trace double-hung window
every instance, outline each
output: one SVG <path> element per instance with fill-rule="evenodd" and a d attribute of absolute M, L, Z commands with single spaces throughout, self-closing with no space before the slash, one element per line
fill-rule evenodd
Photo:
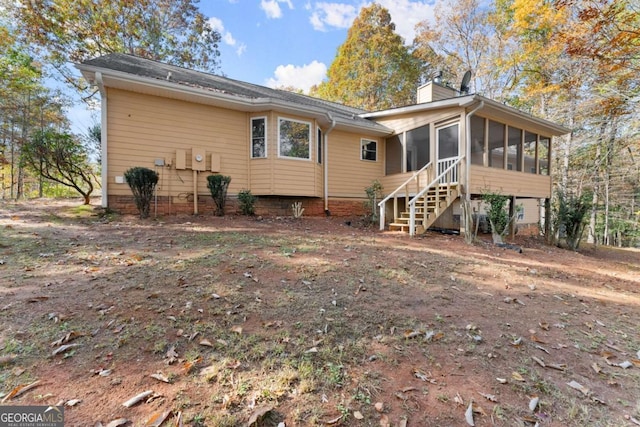
<path fill-rule="evenodd" d="M 266 121 L 266 117 L 257 117 L 251 119 L 251 158 L 266 158 L 267 156 Z"/>

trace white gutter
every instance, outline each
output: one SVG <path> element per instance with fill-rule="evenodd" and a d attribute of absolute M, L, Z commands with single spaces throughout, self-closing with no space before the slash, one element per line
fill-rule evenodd
<path fill-rule="evenodd" d="M 317 107 L 307 106 L 303 104 L 288 102 L 268 97 L 258 98 L 245 98 L 219 91 L 209 90 L 199 87 L 188 86 L 171 81 L 161 80 L 113 70 L 106 69 L 107 75 L 103 74 L 104 68 L 88 66 L 80 64 L 76 67 L 82 72 L 94 73 L 97 81 L 98 74 L 107 78 L 125 83 L 134 83 L 151 88 L 158 88 L 228 104 L 253 111 L 259 111 L 270 108 L 288 109 L 293 113 L 306 113 L 326 118 L 326 109 Z M 357 130 L 364 130 L 374 135 L 382 136 L 392 134 L 393 130 L 378 124 L 378 128 L 359 125 L 350 121 L 342 120 L 341 124 Z M 361 117 L 354 113 L 354 116 Z M 337 119 L 333 121 L 337 124 Z"/>
<path fill-rule="evenodd" d="M 101 100 L 101 188 L 101 205 L 104 209 L 108 207 L 108 198 L 107 194 L 108 178 L 107 140 L 107 96 L 103 81 L 101 72 L 95 72 L 95 80 L 100 92 Z"/>
<path fill-rule="evenodd" d="M 470 120 L 471 116 L 475 114 L 479 110 L 484 107 L 484 100 L 481 100 L 479 105 L 470 112 L 466 114 L 465 121 L 465 133 L 466 133 L 465 137 L 466 141 L 465 166 L 466 171 L 465 176 L 465 197 L 467 201 L 470 201 L 470 177 L 471 155 L 471 129 Z"/>
<path fill-rule="evenodd" d="M 328 206 L 328 136 L 332 131 L 336 125 L 336 122 L 330 112 L 327 112 L 327 116 L 331 123 L 331 124 L 327 131 L 323 133 L 324 141 L 323 152 L 324 150 L 324 176 L 323 180 L 324 188 L 324 207 L 325 213 L 329 213 Z"/>

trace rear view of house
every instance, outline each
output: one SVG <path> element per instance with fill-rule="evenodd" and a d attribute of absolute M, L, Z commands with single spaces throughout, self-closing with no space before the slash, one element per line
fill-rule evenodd
<path fill-rule="evenodd" d="M 460 227 L 457 217 L 460 198 L 472 199 L 486 191 L 501 192 L 527 202 L 524 215 L 533 215 L 541 201 L 551 197 L 550 158 L 552 138 L 568 132 L 565 128 L 531 116 L 478 95 L 460 95 L 453 89 L 431 82 L 421 88 L 416 105 L 378 112 L 368 112 L 299 94 L 264 87 L 123 54 L 111 54 L 77 65 L 84 77 L 100 88 L 102 107 L 102 200 L 105 207 L 127 212 L 135 211 L 132 195 L 123 177 L 125 171 L 135 165 L 155 169 L 160 177 L 154 211 L 159 215 L 205 212 L 212 207 L 205 177 L 217 173 L 230 176 L 230 210 L 234 205 L 234 195 L 243 190 L 249 190 L 260 199 L 256 207 L 260 214 L 289 215 L 292 202 L 301 202 L 307 215 L 362 215 L 366 189 L 375 179 L 383 184 L 386 199 L 381 205 L 381 217 L 389 219 L 387 225 L 415 233 L 433 226 Z"/>

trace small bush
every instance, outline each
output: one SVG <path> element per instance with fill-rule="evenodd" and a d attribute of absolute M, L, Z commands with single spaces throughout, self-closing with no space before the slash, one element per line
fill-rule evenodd
<path fill-rule="evenodd" d="M 155 187 L 158 181 L 158 174 L 153 170 L 143 167 L 133 167 L 124 172 L 124 176 L 125 180 L 131 189 L 134 196 L 136 206 L 142 219 L 150 217 L 149 216 L 151 201 L 153 198 Z"/>
<path fill-rule="evenodd" d="M 509 201 L 509 197 L 501 194 L 491 193 L 483 193 L 482 200 L 489 206 L 486 213 L 491 227 L 491 232 L 502 236 L 509 223 L 509 215 L 506 209 L 507 203 Z"/>
<path fill-rule="evenodd" d="M 365 188 L 365 191 L 367 199 L 365 203 L 365 221 L 374 222 L 378 221 L 379 217 L 378 212 L 378 203 L 382 198 L 383 192 L 382 194 L 383 186 L 378 180 L 374 180 L 370 186 Z"/>
<path fill-rule="evenodd" d="M 255 203 L 257 199 L 251 192 L 250 190 L 243 190 L 238 193 L 238 197 L 240 210 L 243 215 L 247 215 L 251 216 L 255 214 Z"/>
<path fill-rule="evenodd" d="M 220 175 L 209 175 L 207 178 L 208 183 L 208 187 L 211 193 L 213 199 L 216 206 L 215 216 L 224 216 L 224 210 L 226 199 L 228 187 L 232 177 Z"/>

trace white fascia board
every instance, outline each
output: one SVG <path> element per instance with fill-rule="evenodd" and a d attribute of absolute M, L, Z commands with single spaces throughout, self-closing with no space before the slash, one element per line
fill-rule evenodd
<path fill-rule="evenodd" d="M 177 83 L 169 80 L 165 81 L 100 67 L 77 64 L 77 67 L 88 81 L 93 83 L 96 71 L 102 73 L 104 85 L 119 88 L 131 84 L 153 90 L 162 90 L 182 95 L 196 102 L 249 112 L 275 109 L 279 111 L 310 116 L 326 124 L 331 123 L 327 118 L 327 110 L 320 108 L 280 100 L 267 97 L 261 98 L 249 98 Z M 392 130 L 378 124 L 382 129 L 374 129 L 337 117 L 336 122 L 339 128 L 354 130 L 372 135 L 382 136 L 393 134 Z"/>

